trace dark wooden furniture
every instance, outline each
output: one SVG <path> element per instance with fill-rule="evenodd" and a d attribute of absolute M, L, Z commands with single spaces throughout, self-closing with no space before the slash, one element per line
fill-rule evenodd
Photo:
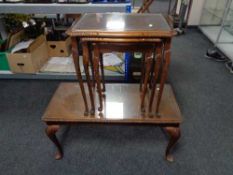
<path fill-rule="evenodd" d="M 130 38 L 130 39 L 125 38 L 121 40 L 114 38 L 81 38 L 82 43 L 91 42 L 94 54 L 93 55 L 93 68 L 97 87 L 99 102 L 99 106 L 98 110 L 101 111 L 103 110 L 103 100 L 102 96 L 103 96 L 101 85 L 101 78 L 103 83 L 104 81 L 103 68 L 101 65 L 101 77 L 99 74 L 99 68 L 100 70 L 99 63 L 102 65 L 102 60 L 101 56 L 103 53 L 107 53 L 115 51 L 118 52 L 143 52 L 145 55 L 145 63 L 142 67 L 143 71 L 143 77 L 140 86 L 140 90 L 142 91 L 141 96 L 141 111 L 145 113 L 145 97 L 148 90 L 148 85 L 151 85 L 152 92 L 150 96 L 150 100 L 149 111 L 151 112 L 153 102 L 155 93 L 155 87 L 158 82 L 158 78 L 159 70 L 162 59 L 161 55 L 162 53 L 161 51 L 162 43 L 161 39 L 134 39 Z M 156 64 L 154 64 L 155 60 L 153 60 L 153 54 L 158 57 L 156 59 Z M 163 91 L 159 91 L 159 96 L 161 92 Z M 154 80 L 151 83 L 150 80 Z M 104 83 L 103 87 L 104 90 Z M 93 94 L 93 92 L 90 93 Z M 84 54 L 85 56 L 85 51 Z M 158 106 L 160 105 L 155 105 Z M 158 114 L 158 110 L 157 111 Z"/>
<path fill-rule="evenodd" d="M 51 140 L 53 141 L 57 148 L 57 151 L 55 157 L 57 159 L 61 159 L 63 155 L 62 147 L 57 139 L 55 134 L 59 129 L 61 125 L 66 125 L 82 123 L 101 123 L 136 124 L 152 124 L 164 128 L 167 132 L 170 138 L 166 150 L 165 154 L 168 161 L 174 161 L 170 151 L 180 137 L 180 130 L 179 126 L 182 120 L 181 114 L 175 98 L 174 94 L 170 85 L 166 85 L 164 90 L 163 97 L 161 101 L 160 112 L 161 116 L 151 116 L 148 111 L 141 115 L 140 104 L 140 96 L 138 92 L 139 85 L 115 84 L 106 84 L 106 90 L 108 93 L 104 99 L 104 110 L 100 113 L 96 110 L 95 116 L 85 116 L 83 113 L 83 109 L 85 106 L 82 96 L 81 90 L 77 83 L 61 83 L 50 102 L 42 118 L 42 119 L 48 126 L 46 129 L 46 133 Z M 155 105 L 153 105 L 153 111 L 155 111 Z M 97 99 L 94 103 L 98 103 Z M 97 96 L 97 93 L 94 94 Z M 147 100 L 148 103 L 148 97 Z"/>
<path fill-rule="evenodd" d="M 55 135 L 60 125 L 84 122 L 105 123 L 131 123 L 152 124 L 164 128 L 170 136 L 170 140 L 165 153 L 167 161 L 174 161 L 170 153 L 171 149 L 180 137 L 180 130 L 179 126 L 182 121 L 181 114 L 170 86 L 165 84 L 167 78 L 168 68 L 170 61 L 170 55 L 171 39 L 174 34 L 163 16 L 159 14 L 122 14 L 108 13 L 106 14 L 85 14 L 79 21 L 75 22 L 67 32 L 72 38 L 72 51 L 79 84 L 71 83 L 65 83 L 61 84 L 51 101 L 43 117 L 48 126 L 46 132 L 49 138 L 54 142 L 57 147 L 58 151 L 55 158 L 59 160 L 62 156 L 62 149 Z M 130 51 L 128 52 L 140 51 L 145 53 L 145 63 L 142 68 L 143 72 L 142 84 L 138 85 L 115 84 L 109 85 L 104 83 L 104 75 L 103 68 L 102 53 L 111 51 Z M 81 75 L 79 61 L 79 50 L 77 41 L 82 42 L 83 52 L 83 62 L 86 75 L 86 83 L 84 83 Z M 89 69 L 91 66 L 92 76 L 91 78 Z M 106 90 L 105 95 L 102 93 Z M 95 107 L 99 104 L 99 108 Z"/>
<path fill-rule="evenodd" d="M 82 91 L 84 92 L 84 89 L 82 81 L 80 78 L 81 76 L 79 63 L 78 59 L 79 59 L 77 47 L 77 38 L 82 41 L 83 51 L 83 58 L 84 68 L 86 75 L 91 107 L 90 110 L 87 101 L 86 93 L 83 94 L 83 98 L 86 103 L 85 109 L 85 114 L 93 114 L 95 110 L 91 81 L 89 70 L 90 63 L 94 68 L 93 63 L 92 54 L 90 50 L 93 50 L 90 45 L 94 42 L 109 43 L 114 42 L 119 44 L 122 43 L 154 43 L 158 43 L 158 40 L 161 40 L 162 44 L 160 46 L 161 54 L 163 58 L 161 62 L 162 67 L 161 70 L 161 74 L 160 89 L 158 94 L 157 103 L 157 108 L 156 112 L 159 113 L 159 103 L 160 103 L 163 91 L 163 87 L 166 80 L 169 65 L 170 61 L 170 55 L 171 39 L 175 32 L 172 30 L 163 16 L 159 14 L 130 14 L 108 13 L 103 14 L 86 14 L 78 21 L 74 23 L 72 27 L 67 32 L 72 38 L 74 63 L 76 63 L 77 75 L 79 78 L 80 86 L 82 87 Z M 94 76 L 94 70 L 92 67 L 92 73 Z M 142 48 L 139 44 L 137 48 Z M 129 47 L 128 50 L 131 49 L 129 45 L 125 47 Z M 145 51 L 148 51 L 148 49 L 144 47 Z M 146 92 L 145 87 L 143 92 L 147 93 Z M 142 94 L 143 98 L 146 94 Z M 143 101 L 142 103 L 142 109 L 143 107 Z M 154 83 L 154 88 L 156 83 Z"/>
<path fill-rule="evenodd" d="M 150 13 L 150 12 L 149 8 L 154 1 L 155 0 L 143 0 L 143 2 L 141 6 L 137 12 L 138 13 L 143 13 L 147 12 Z"/>

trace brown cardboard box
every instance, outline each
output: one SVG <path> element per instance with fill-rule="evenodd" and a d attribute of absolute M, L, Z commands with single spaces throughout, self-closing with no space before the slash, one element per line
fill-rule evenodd
<path fill-rule="evenodd" d="M 7 44 L 7 49 L 9 49 L 19 42 L 23 40 L 24 36 L 24 30 L 19 30 L 21 31 L 16 32 L 18 33 L 10 34 Z"/>
<path fill-rule="evenodd" d="M 48 47 L 49 57 L 66 57 L 70 56 L 71 48 L 71 38 L 69 37 L 64 41 L 48 41 L 47 44 L 48 42 Z"/>
<path fill-rule="evenodd" d="M 41 35 L 42 36 L 37 37 L 31 44 L 27 50 L 27 53 L 12 53 L 8 54 L 8 61 L 10 65 L 11 71 L 15 73 L 35 73 L 39 71 L 40 69 L 48 59 L 48 53 L 47 44 L 45 36 Z"/>

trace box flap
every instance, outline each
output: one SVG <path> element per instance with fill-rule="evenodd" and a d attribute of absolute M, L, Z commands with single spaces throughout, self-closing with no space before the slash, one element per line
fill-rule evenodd
<path fill-rule="evenodd" d="M 46 40 L 46 39 L 44 35 L 40 35 L 40 36 L 36 38 L 34 42 L 32 43 L 31 44 L 28 48 L 27 51 L 30 52 L 31 52 L 37 48 L 42 44 L 47 41 Z"/>
<path fill-rule="evenodd" d="M 22 40 L 23 40 L 24 36 L 24 30 L 22 30 L 18 32 L 10 35 L 9 38 L 8 42 L 7 43 L 7 47 L 6 48 L 8 49 L 12 47 L 16 44 Z"/>

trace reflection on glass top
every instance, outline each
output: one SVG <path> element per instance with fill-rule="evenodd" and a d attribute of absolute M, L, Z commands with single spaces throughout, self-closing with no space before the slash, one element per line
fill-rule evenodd
<path fill-rule="evenodd" d="M 106 112 L 104 111 L 103 111 L 105 114 L 106 118 L 108 118 L 108 116 L 111 116 L 111 119 L 123 119 L 124 117 L 124 103 L 122 102 L 106 102 L 106 106 L 109 106 L 106 108 Z"/>
<path fill-rule="evenodd" d="M 89 13 L 91 14 L 86 14 L 78 21 L 72 26 L 72 31 L 84 30 L 103 31 L 139 31 L 141 30 L 146 31 L 161 30 L 170 31 L 171 29 L 168 24 L 164 17 L 160 14 L 135 14 L 113 13 L 99 13 L 95 14 Z"/>

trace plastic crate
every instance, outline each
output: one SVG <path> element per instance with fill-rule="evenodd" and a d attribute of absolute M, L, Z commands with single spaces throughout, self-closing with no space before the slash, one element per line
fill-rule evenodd
<path fill-rule="evenodd" d="M 7 56 L 8 52 L 7 51 L 5 52 L 0 52 L 0 71 L 2 70 L 6 71 L 4 70 L 10 70 L 10 68 L 8 62 Z"/>

